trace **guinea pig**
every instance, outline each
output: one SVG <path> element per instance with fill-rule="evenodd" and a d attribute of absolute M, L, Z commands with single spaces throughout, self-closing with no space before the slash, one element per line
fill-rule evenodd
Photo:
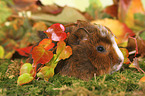
<path fill-rule="evenodd" d="M 122 67 L 124 59 L 124 57 L 122 53 L 118 47 L 115 41 L 115 37 L 114 36 L 108 28 L 104 26 L 95 24 L 91 24 L 85 21 L 79 21 L 78 19 L 77 23 L 71 24 L 65 28 L 67 29 L 67 30 L 70 34 L 67 39 L 66 42 L 67 45 L 71 46 L 72 50 L 72 54 L 69 59 L 59 61 L 55 69 L 55 73 L 60 73 L 61 75 L 72 76 L 80 79 L 87 80 L 88 80 L 95 76 L 93 75 L 96 74 L 97 76 L 103 74 L 116 72 L 117 71 Z"/>

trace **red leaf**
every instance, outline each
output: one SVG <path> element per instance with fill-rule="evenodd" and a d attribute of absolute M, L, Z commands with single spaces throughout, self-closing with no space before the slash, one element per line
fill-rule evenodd
<path fill-rule="evenodd" d="M 20 55 L 25 56 L 27 56 L 25 57 L 29 56 L 30 52 L 31 52 L 32 46 L 28 46 L 30 47 L 20 48 L 15 48 L 15 49 Z"/>
<path fill-rule="evenodd" d="M 114 4 L 115 5 L 107 6 L 104 11 L 105 12 L 109 14 L 113 17 L 117 17 L 118 13 L 118 6 Z"/>
<path fill-rule="evenodd" d="M 53 40 L 54 41 L 56 41 L 65 40 L 67 35 L 66 34 L 64 31 L 65 31 L 65 27 L 61 24 L 57 23 L 52 25 L 44 32 L 44 34 L 45 32 L 48 37 L 49 38 Z"/>
<path fill-rule="evenodd" d="M 54 47 L 55 44 L 51 42 L 53 41 L 50 39 L 43 39 L 39 44 L 38 46 L 40 46 L 44 47 L 44 49 L 48 50 Z"/>
<path fill-rule="evenodd" d="M 32 57 L 34 61 L 33 68 L 36 64 L 40 63 L 43 64 L 47 63 L 51 60 L 53 56 L 53 52 L 51 51 L 49 51 L 45 49 L 41 46 L 37 46 L 33 48 L 32 53 Z"/>

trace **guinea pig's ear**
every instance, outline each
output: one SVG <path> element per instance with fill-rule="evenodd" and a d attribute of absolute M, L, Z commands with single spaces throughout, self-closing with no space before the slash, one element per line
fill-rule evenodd
<path fill-rule="evenodd" d="M 70 36 L 69 35 L 68 42 L 70 44 L 76 45 L 80 44 L 80 42 L 87 40 L 88 40 L 90 35 L 89 34 L 88 30 L 82 27 L 80 27 L 75 29 L 74 29 Z"/>
<path fill-rule="evenodd" d="M 75 36 L 80 40 L 88 40 L 89 35 L 90 35 L 87 29 L 86 29 L 82 27 L 80 28 L 79 28 L 74 32 L 74 36 Z"/>

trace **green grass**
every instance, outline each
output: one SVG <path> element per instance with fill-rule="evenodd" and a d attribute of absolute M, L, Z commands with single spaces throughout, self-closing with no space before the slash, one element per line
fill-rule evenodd
<path fill-rule="evenodd" d="M 127 68 L 119 72 L 117 72 L 111 75 L 107 74 L 93 78 L 89 81 L 85 81 L 72 77 L 62 76 L 58 74 L 56 75 L 52 78 L 50 78 L 49 82 L 47 82 L 43 80 L 33 80 L 31 83 L 20 86 L 17 86 L 16 82 L 18 77 L 18 70 L 17 72 L 16 66 L 14 72 L 10 68 L 10 64 L 12 64 L 11 66 L 15 66 L 17 65 L 16 64 L 20 65 L 20 60 L 17 60 L 17 63 L 15 63 L 9 60 L 0 60 L 0 96 L 46 96 L 57 96 L 55 95 L 62 96 L 101 96 L 130 96 L 135 95 L 139 96 L 141 95 L 145 95 L 145 85 L 144 83 L 140 84 L 139 81 L 143 76 L 145 76 L 144 74 L 140 73 L 135 69 L 133 69 Z M 145 65 L 142 60 L 140 63 L 142 69 L 145 70 Z M 9 77 L 13 76 L 15 77 L 11 78 Z M 17 75 L 14 76 L 14 74 L 17 74 Z M 17 68 L 19 68 L 18 65 Z M 8 66 L 9 64 L 9 68 Z"/>

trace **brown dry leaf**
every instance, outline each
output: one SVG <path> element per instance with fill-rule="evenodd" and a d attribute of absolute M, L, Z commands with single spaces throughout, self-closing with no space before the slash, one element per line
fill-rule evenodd
<path fill-rule="evenodd" d="M 129 66 L 129 67 L 134 68 L 135 68 L 140 72 L 144 73 L 145 75 L 145 72 L 141 69 L 139 65 L 139 61 L 138 58 L 135 57 L 133 60 L 133 61 Z"/>
<path fill-rule="evenodd" d="M 143 39 L 135 38 L 135 39 L 132 38 L 128 38 L 128 45 L 127 45 L 127 48 L 129 52 L 136 50 L 136 52 L 138 51 L 138 54 L 141 55 L 143 57 L 145 56 L 145 40 L 142 40 Z M 135 41 L 135 39 L 137 40 Z M 136 42 L 137 42 L 137 43 Z M 137 50 L 136 49 L 137 49 Z"/>
<path fill-rule="evenodd" d="M 133 61 L 129 66 L 129 67 L 138 69 L 139 72 L 139 67 L 140 69 L 139 64 L 138 58 L 134 58 Z"/>

